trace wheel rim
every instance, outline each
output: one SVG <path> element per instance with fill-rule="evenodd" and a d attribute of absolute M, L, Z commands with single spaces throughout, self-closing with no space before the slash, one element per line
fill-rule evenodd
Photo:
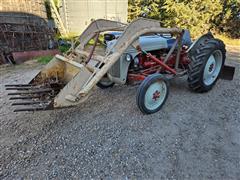
<path fill-rule="evenodd" d="M 207 62 L 204 69 L 203 81 L 205 85 L 211 85 L 217 78 L 220 72 L 222 65 L 222 52 L 219 50 L 217 50 L 212 53 Z"/>
<path fill-rule="evenodd" d="M 165 99 L 167 94 L 167 86 L 165 82 L 163 81 L 158 81 L 150 85 L 145 94 L 144 103 L 147 109 L 151 110 L 155 110 L 156 109 L 160 106 L 161 106 Z"/>

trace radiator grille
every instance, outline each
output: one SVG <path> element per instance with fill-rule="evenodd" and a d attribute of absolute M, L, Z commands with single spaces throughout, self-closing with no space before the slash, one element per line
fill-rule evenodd
<path fill-rule="evenodd" d="M 109 71 L 109 74 L 114 77 L 119 78 L 120 78 L 120 67 L 121 69 L 120 64 L 120 58 L 111 68 Z"/>

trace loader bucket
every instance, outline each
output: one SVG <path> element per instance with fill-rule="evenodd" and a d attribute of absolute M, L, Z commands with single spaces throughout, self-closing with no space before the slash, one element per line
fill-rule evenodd
<path fill-rule="evenodd" d="M 24 111 L 29 111 L 48 110 L 60 107 L 73 106 L 75 99 L 74 95 L 78 92 L 90 77 L 92 73 L 86 68 L 81 64 L 71 60 L 59 55 L 56 55 L 31 81 L 27 84 L 23 84 L 5 85 L 6 90 L 15 90 L 7 94 L 11 96 L 9 100 L 18 100 L 18 102 L 15 102 L 11 105 L 21 107 L 14 110 L 15 112 Z"/>

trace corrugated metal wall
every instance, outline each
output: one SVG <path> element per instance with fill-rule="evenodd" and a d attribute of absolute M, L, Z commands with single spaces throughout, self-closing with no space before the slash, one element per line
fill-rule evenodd
<path fill-rule="evenodd" d="M 90 23 L 92 21 L 90 20 L 102 18 L 112 20 L 116 20 L 122 22 L 127 22 L 127 14 L 128 0 L 62 0 L 62 2 L 60 12 L 63 21 L 66 28 L 67 28 L 69 32 L 78 33 L 82 32 Z"/>

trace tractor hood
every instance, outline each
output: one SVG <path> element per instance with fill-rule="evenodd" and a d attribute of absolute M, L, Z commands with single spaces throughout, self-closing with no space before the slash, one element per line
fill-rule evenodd
<path fill-rule="evenodd" d="M 162 49 L 170 49 L 173 45 L 176 40 L 175 38 L 171 37 L 171 35 L 169 34 L 161 35 L 163 34 L 155 34 L 157 35 L 140 36 L 139 39 L 140 47 L 146 51 L 152 51 Z M 116 43 L 118 38 L 120 37 L 122 33 L 120 32 L 110 32 L 104 35 L 105 39 L 105 42 L 107 46 L 107 51 L 108 51 L 113 48 L 113 47 Z M 190 46 L 192 43 L 189 31 L 185 29 L 184 33 L 182 43 L 187 46 Z M 131 47 L 130 49 L 132 49 Z"/>
<path fill-rule="evenodd" d="M 174 43 L 175 39 L 167 38 L 156 35 L 153 35 L 149 36 L 141 36 L 139 39 L 140 47 L 145 50 L 147 51 L 151 51 L 155 50 L 164 49 L 168 48 Z M 107 48 L 107 52 L 108 51 L 113 48 L 117 41 L 117 39 L 114 39 L 110 41 L 106 41 Z"/>

